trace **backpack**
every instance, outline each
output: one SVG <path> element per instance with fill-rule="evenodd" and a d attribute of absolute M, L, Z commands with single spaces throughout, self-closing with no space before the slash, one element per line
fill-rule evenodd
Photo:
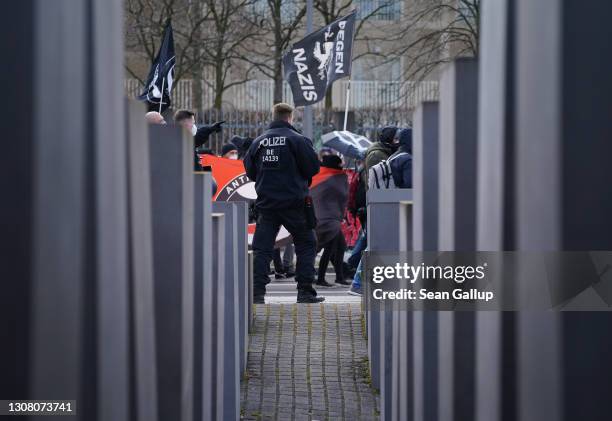
<path fill-rule="evenodd" d="M 406 154 L 406 152 L 401 152 L 392 155 L 386 160 L 384 160 L 370 168 L 368 172 L 368 189 L 391 189 L 397 187 L 393 178 L 390 163 L 399 156 Z"/>
<path fill-rule="evenodd" d="M 357 210 L 356 205 L 356 195 L 360 182 L 359 171 L 355 171 L 351 173 L 349 181 L 349 188 L 347 204 L 347 208 L 351 213 L 355 214 L 356 210 Z"/>

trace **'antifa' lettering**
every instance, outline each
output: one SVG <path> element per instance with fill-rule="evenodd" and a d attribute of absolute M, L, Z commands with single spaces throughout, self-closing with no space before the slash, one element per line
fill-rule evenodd
<path fill-rule="evenodd" d="M 239 188 L 244 185 L 250 182 L 249 178 L 244 174 L 242 174 L 237 177 L 225 186 L 225 191 L 227 198 L 231 197 L 234 192 Z"/>
<path fill-rule="evenodd" d="M 317 93 L 314 91 L 315 87 L 310 73 L 307 73 L 308 67 L 306 63 L 305 48 L 293 49 L 294 57 L 294 63 L 297 69 L 297 75 L 300 86 L 303 96 L 306 101 L 317 101 Z"/>

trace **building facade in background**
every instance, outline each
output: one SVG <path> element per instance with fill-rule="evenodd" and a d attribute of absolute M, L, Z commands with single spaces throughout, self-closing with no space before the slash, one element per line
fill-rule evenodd
<path fill-rule="evenodd" d="M 438 70 L 451 58 L 458 55 L 473 55 L 478 46 L 471 45 L 469 30 L 477 32 L 479 0 L 353 0 L 337 1 L 314 0 L 314 28 L 326 25 L 324 10 L 332 9 L 341 17 L 356 8 L 360 27 L 355 39 L 349 108 L 351 112 L 349 125 L 356 131 L 366 135 L 371 134 L 382 124 L 410 125 L 412 110 L 420 101 L 438 99 Z M 218 117 L 235 122 L 232 134 L 256 135 L 260 129 L 255 122 L 268 118 L 267 114 L 274 102 L 275 82 L 268 72 L 253 63 L 273 64 L 270 48 L 277 36 L 271 28 L 274 17 L 270 8 L 271 1 L 280 3 L 280 24 L 287 26 L 296 23 L 289 45 L 305 36 L 304 0 L 177 0 L 187 12 L 173 17 L 177 47 L 177 66 L 179 72 L 173 93 L 173 107 L 199 110 L 198 121 L 207 122 Z M 141 80 L 149 69 L 151 45 L 145 45 L 156 30 L 155 21 L 163 21 L 163 10 L 151 12 L 151 27 L 142 32 L 142 12 L 135 17 L 133 9 L 126 12 L 126 68 L 125 91 L 130 98 L 138 95 L 142 88 Z M 316 134 L 337 128 L 345 107 L 348 78 L 334 83 L 331 92 L 331 102 L 322 101 L 315 106 Z M 198 37 L 202 39 L 201 48 L 227 47 L 229 40 L 240 39 L 238 49 L 231 51 L 221 64 L 211 59 L 207 50 L 207 60 L 181 74 L 181 42 Z M 219 23 L 204 17 L 199 27 L 194 16 L 203 16 L 222 5 L 231 8 L 238 18 L 223 37 L 222 43 L 210 43 L 210 38 L 218 35 Z M 221 68 L 226 78 L 221 102 L 218 93 L 218 77 Z M 282 100 L 292 104 L 292 97 L 288 84 L 283 81 Z M 198 42 L 185 52 L 185 56 L 198 50 Z M 126 0 L 129 8 L 140 0 Z M 180 31 L 191 36 L 181 41 Z M 301 119 L 299 109 L 296 118 L 299 127 Z"/>

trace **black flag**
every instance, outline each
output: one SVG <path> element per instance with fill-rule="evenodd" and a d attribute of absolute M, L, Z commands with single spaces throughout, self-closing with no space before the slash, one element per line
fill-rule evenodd
<path fill-rule="evenodd" d="M 163 111 L 170 106 L 171 102 L 170 96 L 173 85 L 174 69 L 176 60 L 175 56 L 173 34 L 172 27 L 169 19 L 165 27 L 160 48 L 156 57 L 152 64 L 143 93 L 139 97 L 139 99 L 148 103 L 149 111 Z"/>
<path fill-rule="evenodd" d="M 353 41 L 356 12 L 352 13 L 333 22 L 327 26 L 312 33 L 293 45 L 283 58 L 284 74 L 291 87 L 295 106 L 311 105 L 320 101 L 324 98 L 326 92 L 335 80 L 350 75 L 351 67 Z"/>

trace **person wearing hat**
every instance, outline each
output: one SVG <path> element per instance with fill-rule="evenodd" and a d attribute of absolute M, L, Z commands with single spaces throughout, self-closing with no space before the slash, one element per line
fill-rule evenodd
<path fill-rule="evenodd" d="M 224 158 L 237 160 L 238 158 L 238 150 L 236 146 L 232 143 L 227 143 L 222 146 L 220 157 Z"/>
<path fill-rule="evenodd" d="M 379 132 L 379 140 L 370 146 L 365 153 L 365 181 L 364 179 L 366 190 L 368 185 L 367 179 L 368 173 L 370 168 L 384 160 L 388 159 L 397 149 L 399 145 L 399 140 L 397 136 L 398 132 L 398 128 L 395 126 L 386 126 Z"/>
<path fill-rule="evenodd" d="M 396 188 L 412 188 L 412 128 L 406 128 L 399 131 L 398 135 L 399 141 L 399 147 L 396 153 L 397 156 L 390 162 L 390 166 L 394 182 Z"/>

